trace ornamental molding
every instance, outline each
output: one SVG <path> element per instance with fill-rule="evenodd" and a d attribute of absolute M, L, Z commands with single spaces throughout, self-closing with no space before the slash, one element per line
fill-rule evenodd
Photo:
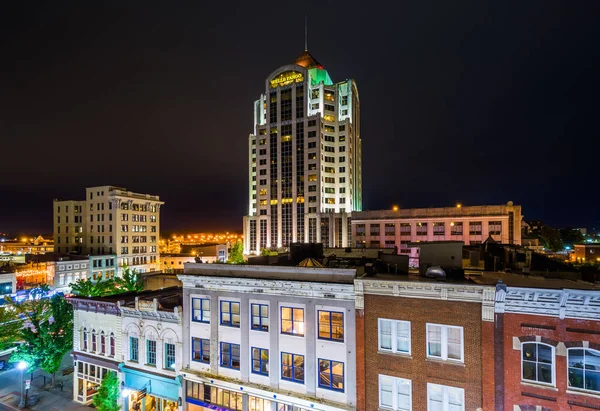
<path fill-rule="evenodd" d="M 184 288 L 193 289 L 200 293 L 202 290 L 256 294 L 273 295 L 282 296 L 280 295 L 313 298 L 319 298 L 351 301 L 355 301 L 354 286 L 350 284 L 324 283 L 312 282 L 292 281 L 242 278 L 220 277 L 189 275 L 184 274 L 179 276 Z"/>
<path fill-rule="evenodd" d="M 356 295 L 355 306 L 356 309 L 364 309 L 364 294 L 372 295 L 391 296 L 405 298 L 433 299 L 443 301 L 471 302 L 482 304 L 482 320 L 488 322 L 494 322 L 494 303 L 495 291 L 494 287 L 488 286 L 453 284 L 454 283 L 408 281 L 388 281 L 364 279 L 355 279 L 355 291 Z"/>
<path fill-rule="evenodd" d="M 73 306 L 74 310 L 79 310 L 89 312 L 101 313 L 106 314 L 120 316 L 120 312 L 118 308 L 117 303 L 111 302 L 106 302 L 94 300 L 88 300 L 69 298 L 68 300 Z"/>
<path fill-rule="evenodd" d="M 165 322 L 181 324 L 181 319 L 180 311 L 177 306 L 173 312 L 163 311 L 149 311 L 137 310 L 134 308 L 123 307 L 119 307 L 122 316 L 127 317 L 136 318 L 140 320 L 140 325 L 143 326 L 143 320 L 151 320 L 161 322 Z"/>
<path fill-rule="evenodd" d="M 579 319 L 600 320 L 600 291 L 574 290 L 570 289 L 556 290 L 529 288 L 501 287 L 496 293 L 495 313 L 531 314 L 557 317 L 561 319 L 568 318 Z"/>

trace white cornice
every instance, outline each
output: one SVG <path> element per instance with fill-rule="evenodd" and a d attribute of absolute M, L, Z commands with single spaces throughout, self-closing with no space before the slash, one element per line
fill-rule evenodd
<path fill-rule="evenodd" d="M 324 298 L 353 301 L 355 297 L 353 284 L 324 283 L 259 279 L 186 275 L 178 275 L 184 287 L 200 291 L 203 290 L 257 294 L 274 295 L 283 295 L 299 297 L 318 298 Z"/>
<path fill-rule="evenodd" d="M 462 302 L 470 302 L 482 304 L 482 321 L 494 321 L 494 302 L 495 288 L 491 286 L 469 285 L 451 283 L 435 282 L 405 281 L 390 281 L 371 279 L 355 279 L 356 305 L 356 309 L 364 309 L 364 294 L 373 295 L 401 297 L 406 298 L 429 299 Z"/>
<path fill-rule="evenodd" d="M 556 290 L 529 288 L 506 287 L 506 289 L 499 289 L 496 294 L 495 313 L 513 313 L 552 316 L 562 319 L 567 318 L 600 320 L 600 291 L 591 291 L 564 289 L 565 290 Z"/>

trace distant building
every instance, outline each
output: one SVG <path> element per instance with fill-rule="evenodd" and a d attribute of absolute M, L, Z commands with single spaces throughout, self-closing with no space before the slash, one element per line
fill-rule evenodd
<path fill-rule="evenodd" d="M 274 70 L 265 81 L 265 91 L 254 104 L 254 129 L 249 138 L 248 164 L 249 168 L 248 214 L 244 219 L 244 250 L 246 254 L 259 254 L 262 249 L 287 247 L 294 242 L 318 242 L 329 243 L 329 232 L 335 231 L 340 246 L 349 246 L 348 218 L 350 212 L 362 209 L 362 143 L 360 131 L 360 103 L 356 81 L 349 79 L 334 83 L 325 69 L 306 49 L 295 61 Z"/>
<path fill-rule="evenodd" d="M 402 248 L 411 243 L 426 241 L 463 241 L 466 245 L 481 244 L 490 236 L 498 243 L 521 245 L 521 207 L 509 202 L 505 205 L 487 206 L 469 206 L 438 208 L 406 209 L 353 212 L 351 221 L 354 246 L 370 248 Z"/>
<path fill-rule="evenodd" d="M 80 256 L 74 255 L 66 257 L 61 257 L 58 261 L 50 262 L 48 266 L 50 283 L 56 290 L 66 291 L 70 290 L 69 284 L 74 283 L 79 280 L 89 279 L 93 281 L 100 281 L 112 279 L 117 275 L 118 268 L 116 264 L 117 258 L 116 254 L 109 254 L 97 256 Z"/>
<path fill-rule="evenodd" d="M 574 244 L 574 253 L 571 253 L 570 256 L 571 261 L 581 263 L 600 263 L 600 244 L 594 243 L 588 243 L 584 244 Z"/>
<path fill-rule="evenodd" d="M 12 294 L 16 292 L 16 277 L 15 273 L 4 273 L 0 272 L 0 305 L 2 305 L 4 296 Z"/>
<path fill-rule="evenodd" d="M 227 261 L 228 257 L 228 243 L 209 243 L 205 244 L 181 244 L 181 253 L 186 253 L 196 257 L 196 256 L 201 258 L 203 262 L 214 262 L 216 261 L 223 262 Z"/>
<path fill-rule="evenodd" d="M 52 239 L 46 239 L 40 235 L 36 238 L 26 239 L 25 238 L 20 241 L 8 241 L 0 242 L 0 253 L 19 255 L 28 254 L 43 254 L 53 252 L 54 247 Z"/>
<path fill-rule="evenodd" d="M 56 252 L 66 254 L 70 253 L 98 255 L 113 254 L 117 256 L 117 267 L 127 265 L 141 272 L 151 271 L 160 269 L 158 242 L 160 231 L 160 208 L 163 204 L 156 195 L 133 193 L 124 188 L 108 186 L 86 188 L 86 200 L 76 201 L 54 201 L 54 248 Z"/>

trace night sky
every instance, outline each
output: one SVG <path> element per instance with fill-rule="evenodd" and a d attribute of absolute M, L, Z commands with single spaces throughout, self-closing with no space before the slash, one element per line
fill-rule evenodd
<path fill-rule="evenodd" d="M 123 1 L 3 2 L 0 11 L 0 166 L 0 231 L 52 233 L 52 198 L 83 199 L 86 186 L 113 184 L 137 192 L 157 194 L 166 202 L 161 215 L 163 230 L 209 231 L 218 229 L 240 231 L 242 218 L 247 209 L 247 139 L 252 130 L 253 103 L 264 90 L 264 80 L 275 68 L 294 61 L 304 47 L 304 14 L 308 14 L 308 48 L 336 81 L 354 77 L 358 84 L 362 114 L 364 208 L 417 207 L 506 203 L 510 200 L 522 205 L 525 219 L 540 219 L 557 226 L 599 227 L 597 158 L 600 152 L 600 1 L 446 1 L 376 2 L 356 1 L 281 2 Z"/>

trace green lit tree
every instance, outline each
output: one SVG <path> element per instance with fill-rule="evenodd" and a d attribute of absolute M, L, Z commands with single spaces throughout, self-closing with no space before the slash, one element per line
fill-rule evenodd
<path fill-rule="evenodd" d="M 231 246 L 229 250 L 229 254 L 228 263 L 233 264 L 244 264 L 245 260 L 244 261 L 243 250 L 243 245 L 241 241 L 237 241 L 234 245 Z"/>
<path fill-rule="evenodd" d="M 122 277 L 116 279 L 117 285 L 121 292 L 125 291 L 129 291 L 138 292 L 143 291 L 144 287 L 143 283 L 143 279 L 135 269 L 132 269 L 125 264 L 123 267 Z"/>
<path fill-rule="evenodd" d="M 19 337 L 18 333 L 22 326 L 22 321 L 17 315 L 16 311 L 10 305 L 9 301 L 11 301 L 9 297 L 6 297 L 4 306 L 0 308 L 0 351 L 3 351 L 12 347 L 19 341 Z"/>
<path fill-rule="evenodd" d="M 93 398 L 92 402 L 98 411 L 118 411 L 122 408 L 118 403 L 119 393 L 118 379 L 116 373 L 112 371 L 106 373 L 103 378 L 97 393 Z"/>
<path fill-rule="evenodd" d="M 63 296 L 58 295 L 47 299 L 47 285 L 37 291 L 32 294 L 32 299 L 21 303 L 11 302 L 10 305 L 23 320 L 22 328 L 18 332 L 20 338 L 23 342 L 11 356 L 11 362 L 26 361 L 29 365 L 29 369 L 33 370 L 38 367 L 52 375 L 52 388 L 56 382 L 55 374 L 59 369 L 64 355 L 72 349 L 73 333 L 73 309 Z"/>
<path fill-rule="evenodd" d="M 73 283 L 69 284 L 71 288 L 71 292 L 76 295 L 81 296 L 94 297 L 111 295 L 118 292 L 117 288 L 117 284 L 115 280 L 93 281 L 90 279 L 80 279 Z"/>
<path fill-rule="evenodd" d="M 277 251 L 268 249 L 267 248 L 263 248 L 260 255 L 263 256 L 276 256 L 278 255 Z"/>

